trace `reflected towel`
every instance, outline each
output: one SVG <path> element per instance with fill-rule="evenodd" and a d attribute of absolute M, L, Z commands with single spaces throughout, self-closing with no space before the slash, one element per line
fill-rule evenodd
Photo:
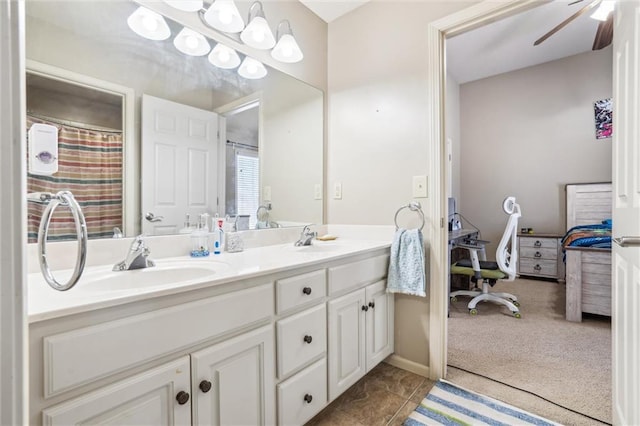
<path fill-rule="evenodd" d="M 397 229 L 391 248 L 387 285 L 387 292 L 396 293 L 401 293 L 418 296 L 426 297 L 426 291 L 425 264 L 423 240 L 422 232 L 418 229 L 407 230 L 405 229 Z"/>

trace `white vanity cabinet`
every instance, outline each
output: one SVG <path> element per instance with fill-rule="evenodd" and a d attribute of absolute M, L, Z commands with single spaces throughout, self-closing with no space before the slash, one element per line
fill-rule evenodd
<path fill-rule="evenodd" d="M 388 256 L 379 256 L 329 269 L 329 278 L 330 288 L 337 292 L 354 287 L 358 289 L 328 302 L 329 364 L 329 401 L 333 400 L 352 385 L 381 361 L 394 351 L 394 294 L 386 293 L 386 280 L 382 279 L 387 275 Z M 373 283 L 361 288 L 362 282 L 366 283 L 378 279 Z"/>

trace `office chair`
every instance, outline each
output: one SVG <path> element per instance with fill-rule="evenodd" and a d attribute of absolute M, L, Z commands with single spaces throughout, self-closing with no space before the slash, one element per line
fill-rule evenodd
<path fill-rule="evenodd" d="M 520 206 L 516 202 L 514 197 L 510 196 L 503 201 L 503 210 L 509 217 L 506 227 L 497 249 L 495 262 L 487 262 L 484 253 L 484 243 L 480 241 L 472 241 L 467 244 L 459 244 L 458 246 L 469 250 L 471 259 L 465 259 L 458 261 L 451 266 L 451 273 L 470 276 L 472 281 L 476 284 L 476 289 L 455 291 L 450 294 L 450 301 L 455 303 L 457 296 L 470 296 L 474 298 L 468 303 L 468 308 L 471 315 L 477 315 L 476 305 L 482 301 L 489 301 L 507 306 L 516 318 L 521 318 L 517 297 L 509 293 L 492 292 L 488 291 L 498 280 L 513 281 L 516 276 L 516 267 L 518 255 L 516 238 L 517 234 L 518 220 L 521 216 Z M 477 288 L 477 281 L 481 281 L 481 289 Z"/>

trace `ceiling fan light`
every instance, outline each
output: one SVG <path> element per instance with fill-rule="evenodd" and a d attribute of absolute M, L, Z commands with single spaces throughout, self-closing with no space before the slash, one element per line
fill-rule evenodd
<path fill-rule="evenodd" d="M 176 9 L 184 11 L 189 12 L 199 11 L 203 6 L 203 0 L 164 0 L 166 3 Z"/>
<path fill-rule="evenodd" d="M 259 79 L 265 77 L 267 74 L 267 70 L 264 65 L 260 62 L 254 59 L 246 56 L 242 63 L 238 69 L 238 74 L 245 78 L 250 79 Z"/>
<path fill-rule="evenodd" d="M 209 54 L 208 57 L 209 62 L 217 67 L 224 69 L 232 69 L 238 67 L 241 61 L 236 51 L 222 44 L 218 43 L 212 50 Z"/>
<path fill-rule="evenodd" d="M 165 40 L 170 37 L 171 33 L 167 24 L 163 17 L 159 14 L 144 7 L 140 6 L 131 14 L 127 20 L 128 26 L 137 34 L 145 38 L 152 40 Z"/>
<path fill-rule="evenodd" d="M 274 47 L 276 43 L 275 38 L 267 22 L 260 2 L 257 1 L 250 7 L 248 23 L 244 30 L 241 32 L 240 39 L 247 45 L 259 49 L 270 49 Z"/>
<path fill-rule="evenodd" d="M 598 7 L 594 13 L 589 16 L 594 19 L 601 21 L 606 21 L 610 13 L 613 12 L 615 5 L 615 0 L 603 0 Z"/>
<path fill-rule="evenodd" d="M 276 60 L 287 63 L 293 63 L 301 61 L 303 58 L 303 54 L 298 44 L 293 35 L 289 22 L 285 20 L 278 25 L 277 34 L 277 42 L 270 55 Z M 280 32 L 282 27 L 282 33 Z"/>
<path fill-rule="evenodd" d="M 199 33 L 188 28 L 183 28 L 174 40 L 174 44 L 177 49 L 183 53 L 192 56 L 202 56 L 208 54 L 211 48 L 205 37 Z"/>
<path fill-rule="evenodd" d="M 244 26 L 244 22 L 233 0 L 215 0 L 213 4 L 208 9 L 204 14 L 204 19 L 207 24 L 218 30 L 229 33 L 237 33 L 243 30 Z"/>

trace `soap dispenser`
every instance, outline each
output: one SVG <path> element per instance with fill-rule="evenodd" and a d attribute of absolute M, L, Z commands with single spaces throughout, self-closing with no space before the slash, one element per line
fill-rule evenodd
<path fill-rule="evenodd" d="M 234 222 L 227 221 L 228 225 L 228 230 L 226 233 L 226 251 L 230 253 L 238 252 L 242 252 L 244 247 L 243 241 L 241 235 L 241 233 L 237 231 L 237 215 Z"/>

